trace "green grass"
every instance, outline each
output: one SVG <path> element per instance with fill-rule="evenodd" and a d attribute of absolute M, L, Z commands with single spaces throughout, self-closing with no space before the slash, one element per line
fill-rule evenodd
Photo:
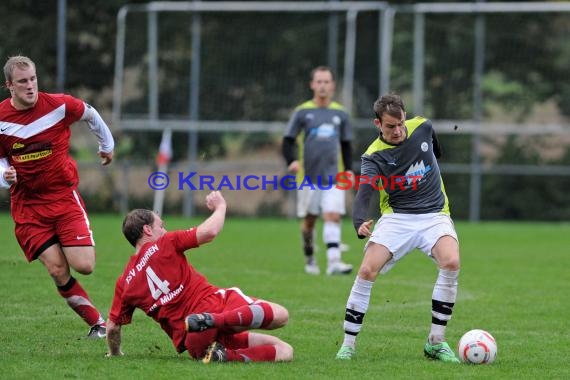
<path fill-rule="evenodd" d="M 0 213 L 0 271 L 2 278 L 0 337 L 2 378 L 11 379 L 172 379 L 181 378 L 204 379 L 358 379 L 377 378 L 462 379 L 570 379 L 569 287 L 570 279 L 568 248 L 569 224 L 457 223 L 461 241 L 462 267 L 458 300 L 446 335 L 453 348 L 462 334 L 473 328 L 486 329 L 496 337 L 499 349 L 496 362 L 488 366 L 448 365 L 423 359 L 422 349 L 430 324 L 431 293 L 436 274 L 436 267 L 422 254 L 415 252 L 408 256 L 387 275 L 379 278 L 373 290 L 371 305 L 358 341 L 358 357 L 351 362 L 340 362 L 333 359 L 343 337 L 342 324 L 345 305 L 354 277 L 314 277 L 303 274 L 297 221 L 281 219 L 229 219 L 222 233 L 215 242 L 188 253 L 189 260 L 217 286 L 238 286 L 248 294 L 274 301 L 288 307 L 291 322 L 285 328 L 272 332 L 288 342 L 296 349 L 293 363 L 265 363 L 204 366 L 185 355 L 177 355 L 169 340 L 156 323 L 139 311 L 135 313 L 133 324 L 123 327 L 123 358 L 105 359 L 106 342 L 85 340 L 88 328 L 63 302 L 42 265 L 38 261 L 28 265 L 15 240 L 11 218 Z M 92 223 L 97 243 L 97 269 L 91 276 L 77 275 L 96 305 L 106 314 L 109 309 L 115 281 L 132 250 L 120 233 L 121 217 L 92 215 Z M 343 257 L 357 267 L 360 262 L 363 242 L 356 239 L 345 220 L 345 240 L 353 249 Z M 198 222 L 166 217 L 167 229 L 181 228 Z M 324 250 L 321 244 L 318 256 L 323 270 Z"/>

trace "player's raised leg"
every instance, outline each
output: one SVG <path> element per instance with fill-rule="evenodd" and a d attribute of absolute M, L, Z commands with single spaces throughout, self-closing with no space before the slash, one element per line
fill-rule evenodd
<path fill-rule="evenodd" d="M 53 244 L 44 251 L 39 257 L 40 262 L 44 265 L 53 279 L 58 289 L 59 294 L 65 299 L 69 307 L 77 313 L 91 328 L 88 336 L 92 338 L 105 338 L 105 320 L 93 304 L 86 292 L 79 282 L 70 274 L 70 267 L 62 250 L 59 244 Z M 86 264 L 74 269 L 83 274 L 89 274 L 93 269 L 93 265 Z M 88 248 L 93 252 L 93 247 L 74 247 L 75 250 Z"/>
<path fill-rule="evenodd" d="M 371 242 L 369 242 L 366 250 L 365 255 L 347 301 L 345 313 L 344 326 L 344 338 L 343 343 L 336 356 L 338 360 L 350 360 L 356 353 L 356 338 L 361 330 L 364 319 L 369 306 L 372 288 L 380 270 L 388 261 L 392 256 L 388 249 L 382 245 Z"/>
<path fill-rule="evenodd" d="M 187 331 L 192 332 L 198 332 L 213 328 L 217 328 L 230 327 L 236 331 L 242 331 L 248 329 L 275 329 L 285 326 L 289 317 L 288 312 L 283 306 L 273 303 L 265 301 L 257 301 L 254 303 L 219 313 L 200 313 L 190 314 L 185 320 Z"/>
<path fill-rule="evenodd" d="M 459 363 L 453 351 L 445 340 L 445 332 L 447 324 L 451 317 L 457 294 L 459 267 L 459 255 L 458 242 L 452 237 L 447 235 L 440 238 L 432 250 L 433 255 L 437 262 L 439 267 L 439 271 L 433 291 L 432 296 L 432 321 L 430 333 L 427 341 L 424 347 L 424 352 L 427 357 L 446 362 Z"/>

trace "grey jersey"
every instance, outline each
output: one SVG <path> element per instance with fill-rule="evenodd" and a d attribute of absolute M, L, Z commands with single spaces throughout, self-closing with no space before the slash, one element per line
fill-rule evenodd
<path fill-rule="evenodd" d="M 380 210 L 382 214 L 393 213 L 418 214 L 440 212 L 449 213 L 449 206 L 438 164 L 433 149 L 433 132 L 431 121 L 420 117 L 416 117 L 405 122 L 408 136 L 404 142 L 398 145 L 390 145 L 379 138 L 373 142 L 362 156 L 361 174 L 377 181 L 380 194 Z"/>
<path fill-rule="evenodd" d="M 328 184 L 331 177 L 335 183 L 335 176 L 343 169 L 339 167 L 339 151 L 340 141 L 352 141 L 352 133 L 348 114 L 339 103 L 333 102 L 326 108 L 319 107 L 311 100 L 298 106 L 290 119 L 284 136 L 294 138 L 302 134 L 302 164 L 303 172 L 299 173 L 298 177 L 309 176 L 313 183 Z"/>

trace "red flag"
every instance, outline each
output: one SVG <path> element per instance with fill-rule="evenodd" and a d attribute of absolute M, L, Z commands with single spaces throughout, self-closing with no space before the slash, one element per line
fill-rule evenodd
<path fill-rule="evenodd" d="M 172 133 L 170 129 L 165 129 L 163 132 L 158 154 L 156 158 L 156 162 L 158 166 L 167 165 L 170 161 L 172 157 Z"/>

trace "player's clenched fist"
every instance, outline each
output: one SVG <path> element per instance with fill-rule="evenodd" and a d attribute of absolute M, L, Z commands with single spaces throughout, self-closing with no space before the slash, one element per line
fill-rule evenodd
<path fill-rule="evenodd" d="M 225 207 L 226 206 L 226 202 L 224 198 L 221 193 L 222 192 L 216 191 L 212 192 L 206 196 L 206 204 L 209 210 L 214 210 L 221 206 Z"/>

